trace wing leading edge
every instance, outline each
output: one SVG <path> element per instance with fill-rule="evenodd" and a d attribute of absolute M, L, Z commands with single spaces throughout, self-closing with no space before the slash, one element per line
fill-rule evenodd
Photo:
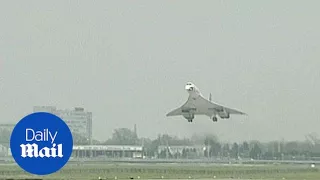
<path fill-rule="evenodd" d="M 198 109 L 199 110 L 194 113 L 197 114 L 201 114 L 210 116 L 212 114 L 219 114 L 219 112 L 227 112 L 228 114 L 232 114 L 247 115 L 247 114 L 238 110 L 220 105 L 216 103 L 210 101 L 206 99 L 201 96 L 200 95 L 197 99 L 193 100 L 189 96 L 188 100 L 180 107 L 173 110 L 166 115 L 167 116 L 176 116 L 183 115 L 183 110 L 191 109 L 192 108 Z"/>
<path fill-rule="evenodd" d="M 167 116 L 177 116 L 182 115 L 182 108 L 180 107 L 178 108 L 173 110 L 166 115 Z"/>
<path fill-rule="evenodd" d="M 183 115 L 182 110 L 186 108 L 185 107 L 189 104 L 190 104 L 190 96 L 189 96 L 187 101 L 181 106 L 180 107 L 173 110 L 166 115 L 167 116 L 176 116 Z"/>
<path fill-rule="evenodd" d="M 210 110 L 212 108 L 219 112 L 220 111 L 224 111 L 230 114 L 236 114 L 243 115 L 247 115 L 247 114 L 238 110 L 231 108 L 221 105 L 218 104 L 207 100 L 208 102 L 208 103 L 212 104 L 213 107 L 209 107 Z"/>

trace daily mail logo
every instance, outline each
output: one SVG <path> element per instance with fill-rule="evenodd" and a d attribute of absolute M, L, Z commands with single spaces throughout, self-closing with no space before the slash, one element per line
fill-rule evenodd
<path fill-rule="evenodd" d="M 52 114 L 43 112 L 34 113 L 27 116 L 20 120 L 13 130 L 11 135 L 10 146 L 12 155 L 18 165 L 27 172 L 38 175 L 47 175 L 55 172 L 61 169 L 68 161 L 72 153 L 73 145 L 73 138 L 70 129 L 64 121 L 58 117 Z"/>
<path fill-rule="evenodd" d="M 59 131 L 55 131 L 54 136 L 53 133 L 48 130 L 50 129 L 44 129 L 44 131 L 36 131 L 32 129 L 28 128 L 26 130 L 26 141 L 29 142 L 35 141 L 40 142 L 46 141 L 51 142 L 52 146 L 51 148 L 49 147 L 44 147 L 39 150 L 39 146 L 35 143 L 31 144 L 30 143 L 26 144 L 22 144 L 20 145 L 21 149 L 21 156 L 25 158 L 26 157 L 31 157 L 29 158 L 36 157 L 42 157 L 40 158 L 47 157 L 47 158 L 54 157 L 58 157 L 62 158 L 63 157 L 63 153 L 62 148 L 63 144 L 58 144 L 58 145 L 54 143 L 56 137 Z"/>

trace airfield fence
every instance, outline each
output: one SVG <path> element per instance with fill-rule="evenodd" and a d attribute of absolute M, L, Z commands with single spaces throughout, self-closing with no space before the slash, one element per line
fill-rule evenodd
<path fill-rule="evenodd" d="M 184 177 L 188 176 L 199 177 L 211 177 L 213 176 L 222 177 L 258 175 L 283 174 L 290 173 L 295 174 L 311 172 L 319 172 L 319 169 L 315 168 L 295 167 L 262 167 L 264 166 L 258 167 L 218 167 L 220 166 L 212 167 L 203 167 L 195 166 L 191 167 L 167 166 L 166 167 L 156 166 L 149 167 L 149 166 L 138 167 L 108 166 L 100 167 L 102 166 L 85 166 L 87 165 L 79 166 L 74 165 L 72 166 L 67 166 L 58 172 L 53 176 L 60 177 L 65 177 L 70 176 L 74 177 L 83 175 L 92 177 L 101 176 L 117 176 L 121 177 L 121 175 L 126 176 L 139 176 L 152 177 L 154 178 L 163 176 L 170 177 Z M 27 173 L 17 168 L 7 167 L 1 167 L 0 172 L 0 177 L 28 175 Z"/>

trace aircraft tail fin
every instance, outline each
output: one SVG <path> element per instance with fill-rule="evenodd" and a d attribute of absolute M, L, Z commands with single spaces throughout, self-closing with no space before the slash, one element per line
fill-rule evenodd
<path fill-rule="evenodd" d="M 211 92 L 209 96 L 209 101 L 212 101 L 212 97 Z"/>

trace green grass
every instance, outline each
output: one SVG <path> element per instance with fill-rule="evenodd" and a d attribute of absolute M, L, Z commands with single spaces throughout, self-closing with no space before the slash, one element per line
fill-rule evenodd
<path fill-rule="evenodd" d="M 181 164 L 127 164 L 121 163 L 117 164 L 99 163 L 94 164 L 80 164 L 82 165 L 70 164 L 66 165 L 63 169 L 56 173 L 42 178 L 47 179 L 96 179 L 99 177 L 111 179 L 127 179 L 133 176 L 136 180 L 139 175 L 141 179 L 160 179 L 162 175 L 166 179 L 188 179 L 189 177 L 196 178 L 209 178 L 211 179 L 215 177 L 221 179 L 225 178 L 244 179 L 281 179 L 285 178 L 287 180 L 320 180 L 320 169 L 316 168 L 311 168 L 306 165 L 277 165 L 255 166 L 242 166 L 220 165 Z M 0 165 L 0 179 L 7 178 L 32 178 L 37 177 L 28 174 L 15 165 Z"/>

